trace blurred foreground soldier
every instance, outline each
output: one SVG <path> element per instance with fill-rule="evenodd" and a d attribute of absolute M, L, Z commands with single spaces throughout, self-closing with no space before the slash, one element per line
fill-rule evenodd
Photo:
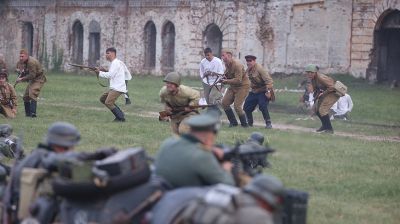
<path fill-rule="evenodd" d="M 45 171 L 39 168 L 44 168 L 44 162 L 51 153 L 65 153 L 74 149 L 75 146 L 80 142 L 81 136 L 77 128 L 72 124 L 64 122 L 54 122 L 49 128 L 44 140 L 44 143 L 39 144 L 37 148 L 33 150 L 32 154 L 23 159 L 14 169 L 12 175 L 11 195 L 10 199 L 6 204 L 8 213 L 12 223 L 16 222 L 19 219 L 25 218 L 29 212 L 29 208 L 31 201 L 29 200 L 33 197 L 32 193 L 36 191 L 36 185 L 33 181 L 37 181 L 45 177 Z"/>
<path fill-rule="evenodd" d="M 16 69 L 18 74 L 18 78 L 16 79 L 16 83 L 25 82 L 25 81 L 29 82 L 26 88 L 23 98 L 25 110 L 25 115 L 28 117 L 36 117 L 37 115 L 36 111 L 37 107 L 37 101 L 41 90 L 45 82 L 47 81 L 41 64 L 35 58 L 31 57 L 26 49 L 22 49 L 20 52 L 20 59 L 16 66 Z"/>
<path fill-rule="evenodd" d="M 212 151 L 214 148 L 214 144 L 216 139 L 220 124 L 219 116 L 211 112 L 208 112 L 193 116 L 186 122 L 190 129 L 189 133 L 181 135 L 179 138 L 173 137 L 168 139 L 163 142 L 160 148 L 155 162 L 156 174 L 162 177 L 175 188 L 186 186 L 202 186 L 222 183 L 230 185 L 234 185 L 234 179 L 230 172 L 233 163 L 225 162 L 221 165 Z"/>
<path fill-rule="evenodd" d="M 3 156 L 7 157 L 8 158 L 15 158 L 15 150 L 17 139 L 17 137 L 12 135 L 13 129 L 11 125 L 7 124 L 0 124 L 0 157 Z"/>
<path fill-rule="evenodd" d="M 258 175 L 251 180 L 251 182 L 242 189 L 235 187 L 222 184 L 219 184 L 209 188 L 181 188 L 167 193 L 160 201 L 153 210 L 153 224 L 169 223 L 190 224 L 202 223 L 213 224 L 274 224 L 274 216 L 278 216 L 282 203 L 282 198 L 284 191 L 283 183 L 278 179 L 272 176 L 266 175 Z"/>
<path fill-rule="evenodd" d="M 245 58 L 247 63 L 247 67 L 246 74 L 249 78 L 251 83 L 251 90 L 249 94 L 246 99 L 243 107 L 246 114 L 249 126 L 253 126 L 253 117 L 252 113 L 258 105 L 264 119 L 267 130 L 272 128 L 271 120 L 268 109 L 268 105 L 270 101 L 274 101 L 275 96 L 273 90 L 273 81 L 269 73 L 260 65 L 256 61 L 256 57 L 252 55 L 246 55 Z"/>
<path fill-rule="evenodd" d="M 208 105 L 209 104 L 216 104 L 218 100 L 222 99 L 222 93 L 216 88 L 222 84 L 218 83 L 218 76 L 223 75 L 224 71 L 224 67 L 221 60 L 213 55 L 211 48 L 205 48 L 204 51 L 205 58 L 202 59 L 200 63 L 200 77 L 202 81 L 204 93 L 204 97 Z"/>
<path fill-rule="evenodd" d="M 252 142 L 256 143 L 260 145 L 263 145 L 264 143 L 264 135 L 262 133 L 258 132 L 252 132 L 249 137 L 247 141 L 248 142 Z"/>
<path fill-rule="evenodd" d="M 244 102 L 248 94 L 250 86 L 250 81 L 244 70 L 244 66 L 237 60 L 233 58 L 232 50 L 228 49 L 222 49 L 221 57 L 225 64 L 226 68 L 224 75 L 226 77 L 222 81 L 223 84 L 228 84 L 229 86 L 222 100 L 222 106 L 225 112 L 230 123 L 229 127 L 233 127 L 238 125 L 238 123 L 234 113 L 231 107 L 232 102 L 235 110 L 239 118 L 242 127 L 248 127 L 245 113 L 242 108 Z"/>
<path fill-rule="evenodd" d="M 181 85 L 181 77 L 178 73 L 174 72 L 170 72 L 164 77 L 165 86 L 162 87 L 159 93 L 161 103 L 165 103 L 164 110 L 170 114 L 171 124 L 171 128 L 174 134 L 179 134 L 184 133 L 188 131 L 188 126 L 183 122 L 189 118 L 189 117 L 198 113 L 197 111 L 190 108 L 190 106 L 198 106 L 200 98 L 200 93 L 196 90 L 184 85 Z"/>
<path fill-rule="evenodd" d="M 1 69 L 0 72 L 0 113 L 4 115 L 7 118 L 15 118 L 17 113 L 17 99 L 16 92 L 13 86 L 9 83 L 8 82 L 8 73 L 5 69 Z"/>
<path fill-rule="evenodd" d="M 330 109 L 335 103 L 339 99 L 339 95 L 336 92 L 335 87 L 335 81 L 331 78 L 325 75 L 318 72 L 318 66 L 311 64 L 306 66 L 305 70 L 307 77 L 310 81 L 313 87 L 314 91 L 314 98 L 316 98 L 315 109 L 316 114 L 321 121 L 322 125 L 316 132 L 333 133 L 333 129 L 330 120 L 329 113 Z"/>

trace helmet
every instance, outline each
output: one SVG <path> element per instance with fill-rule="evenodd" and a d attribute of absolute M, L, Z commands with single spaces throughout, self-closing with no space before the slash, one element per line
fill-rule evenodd
<path fill-rule="evenodd" d="M 251 182 L 244 187 L 244 191 L 252 194 L 257 196 L 266 202 L 271 206 L 274 208 L 276 208 L 280 205 L 281 201 L 281 197 L 283 196 L 284 191 L 284 187 L 281 181 L 277 178 L 273 176 L 269 175 L 263 175 L 262 174 L 255 176 L 251 181 Z"/>
<path fill-rule="evenodd" d="M 0 137 L 8 137 L 12 134 L 13 130 L 12 126 L 8 124 L 1 124 L 0 127 Z"/>
<path fill-rule="evenodd" d="M 248 141 L 254 141 L 261 145 L 264 143 L 264 135 L 262 133 L 258 132 L 252 132 L 248 139 Z"/>
<path fill-rule="evenodd" d="M 308 64 L 305 68 L 305 72 L 317 72 L 319 69 L 317 65 L 313 64 Z"/>
<path fill-rule="evenodd" d="M 0 70 L 0 76 L 5 76 L 7 78 L 8 77 L 8 73 L 7 69 L 3 69 L 5 68 L 1 69 Z"/>
<path fill-rule="evenodd" d="M 165 77 L 163 81 L 166 82 L 168 82 L 176 84 L 178 87 L 181 83 L 181 76 L 176 72 L 171 72 L 169 73 L 168 73 Z"/>
<path fill-rule="evenodd" d="M 69 123 L 63 122 L 55 122 L 49 127 L 48 132 L 45 138 L 45 142 L 49 145 L 56 145 L 64 147 L 70 147 L 74 146 L 78 144 L 81 138 L 80 133 L 77 128 L 73 125 Z"/>

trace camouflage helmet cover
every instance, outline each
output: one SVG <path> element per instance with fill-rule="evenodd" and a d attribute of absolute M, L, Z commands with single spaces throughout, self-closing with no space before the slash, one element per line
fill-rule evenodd
<path fill-rule="evenodd" d="M 1 124 L 0 127 L 0 137 L 8 137 L 12 134 L 13 130 L 11 125 L 7 124 Z"/>
<path fill-rule="evenodd" d="M 168 82 L 176 84 L 178 87 L 181 83 L 181 75 L 180 77 L 179 73 L 175 72 L 171 72 L 169 73 L 165 76 L 165 77 L 163 81 L 166 82 Z"/>
<path fill-rule="evenodd" d="M 277 178 L 273 176 L 260 174 L 254 177 L 251 182 L 244 187 L 244 191 L 250 193 L 259 197 L 263 200 L 267 202 L 268 204 L 274 208 L 280 207 L 279 206 L 281 202 L 280 198 L 283 196 L 284 188 L 283 183 Z"/>
<path fill-rule="evenodd" d="M 48 132 L 45 138 L 45 142 L 49 145 L 56 145 L 64 147 L 70 147 L 74 146 L 78 144 L 81 138 L 80 133 L 77 128 L 73 125 L 69 123 L 65 122 L 55 122 L 49 127 Z"/>

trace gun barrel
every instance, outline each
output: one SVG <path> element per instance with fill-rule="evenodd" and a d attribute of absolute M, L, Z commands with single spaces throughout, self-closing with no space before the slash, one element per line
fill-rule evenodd
<path fill-rule="evenodd" d="M 83 65 L 76 64 L 70 63 L 68 63 L 68 65 L 76 67 L 89 69 L 94 70 L 97 68 L 95 67 L 94 67 Z"/>

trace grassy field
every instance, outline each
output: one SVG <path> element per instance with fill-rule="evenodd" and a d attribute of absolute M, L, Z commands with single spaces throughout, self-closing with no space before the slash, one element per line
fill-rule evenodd
<path fill-rule="evenodd" d="M 271 146 L 278 150 L 270 159 L 272 167 L 264 171 L 279 177 L 287 187 L 304 190 L 310 193 L 308 223 L 400 223 L 400 142 L 359 140 L 354 138 L 334 135 L 323 135 L 300 131 L 267 130 L 260 127 L 249 129 L 238 128 L 230 129 L 224 124 L 217 140 L 222 143 L 232 144 L 237 140 L 245 140 L 251 131 L 261 131 L 267 135 Z M 25 118 L 23 114 L 23 102 L 19 99 L 19 116 L 13 120 L 2 120 L 13 125 L 15 132 L 23 134 L 25 147 L 28 151 L 35 147 L 42 140 L 47 128 L 52 122 L 61 120 L 73 123 L 80 129 L 83 139 L 77 150 L 91 151 L 103 146 L 115 146 L 119 148 L 142 146 L 153 156 L 164 138 L 170 136 L 168 123 L 159 123 L 155 113 L 163 108 L 159 102 L 158 93 L 163 84 L 161 77 L 144 77 L 136 76 L 128 85 L 133 104 L 125 107 L 122 97 L 117 102 L 126 113 L 127 123 L 112 123 L 113 116 L 98 100 L 105 89 L 98 85 L 94 76 L 79 76 L 68 74 L 50 74 L 42 92 L 38 107 L 38 118 L 33 119 Z M 400 136 L 400 90 L 392 90 L 383 85 L 370 85 L 362 80 L 358 80 L 347 76 L 335 76 L 348 86 L 355 105 L 350 122 L 334 121 L 335 131 L 360 134 L 368 136 Z M 320 123 L 316 120 L 299 121 L 295 118 L 306 116 L 296 112 L 296 108 L 300 93 L 280 92 L 277 96 L 277 102 L 271 105 L 273 123 L 289 124 L 305 127 L 319 128 Z M 298 75 L 284 78 L 275 78 L 275 88 L 296 88 L 297 84 L 303 77 Z M 185 78 L 183 83 L 190 86 L 201 87 L 200 81 Z M 19 84 L 16 91 L 22 94 L 26 84 Z M 260 121 L 260 113 L 255 113 Z"/>

